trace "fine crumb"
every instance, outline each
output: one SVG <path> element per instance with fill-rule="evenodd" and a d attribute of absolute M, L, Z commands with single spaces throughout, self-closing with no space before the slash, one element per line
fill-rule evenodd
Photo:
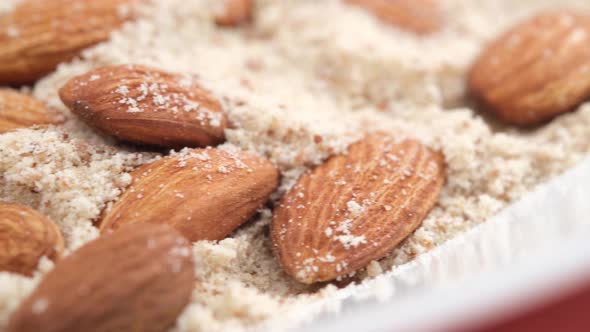
<path fill-rule="evenodd" d="M 124 188 L 130 184 L 130 178 L 126 172 L 148 160 L 147 155 L 118 151 L 111 146 L 91 144 L 81 139 L 73 138 L 62 128 L 50 127 L 46 129 L 34 130 L 24 129 L 0 136 L 0 171 L 3 175 L 0 179 L 0 200 L 19 203 L 33 207 L 49 217 L 58 224 L 65 238 L 67 249 L 72 250 L 97 236 L 97 230 L 92 224 L 106 204 L 119 196 Z"/>
<path fill-rule="evenodd" d="M 0 2 L 0 15 L 2 15 L 11 12 L 20 1 L 23 1 L 21 0 L 2 0 L 4 1 Z"/>
<path fill-rule="evenodd" d="M 52 261 L 46 257 L 42 257 L 38 265 L 38 269 L 31 278 L 16 274 L 5 272 L 0 273 L 0 327 L 5 326 L 8 322 L 10 315 L 18 306 L 33 290 L 44 275 L 52 269 L 54 265 Z M 36 306 L 39 311 L 48 307 L 42 303 Z"/>
<path fill-rule="evenodd" d="M 78 60 L 63 65 L 35 85 L 32 93 L 67 118 L 64 126 L 22 130 L 0 135 L 0 199 L 29 205 L 52 218 L 64 233 L 68 253 L 99 235 L 94 223 L 131 183 L 130 170 L 168 154 L 136 152 L 99 135 L 70 113 L 61 102 L 56 91 L 70 78 L 102 65 L 141 64 L 195 78 L 220 101 L 232 125 L 226 132 L 227 142 L 220 147 L 228 152 L 244 151 L 267 158 L 281 169 L 281 186 L 272 197 L 274 203 L 295 184 L 298 177 L 333 155 L 345 152 L 348 146 L 368 132 L 385 131 L 398 139 L 415 138 L 444 153 L 447 177 L 437 204 L 416 232 L 399 245 L 392 253 L 353 275 L 356 281 L 375 279 L 371 292 L 379 299 L 394 294 L 379 275 L 400 266 L 486 220 L 540 184 L 572 167 L 590 153 L 590 103 L 539 128 L 525 132 L 493 122 L 469 102 L 465 88 L 466 72 L 484 45 L 507 27 L 532 14 L 556 6 L 590 10 L 587 0 L 522 0 L 440 1 L 447 18 L 444 28 L 433 35 L 420 37 L 384 24 L 367 13 L 337 0 L 313 1 L 258 0 L 253 25 L 243 29 L 219 29 L 213 22 L 217 0 L 154 0 L 141 5 L 138 19 L 114 33 L 109 41 L 85 50 Z M 264 208 L 254 219 L 220 242 L 193 242 L 197 279 L 191 302 L 180 317 L 174 331 L 244 331 L 254 328 L 270 331 L 281 331 L 322 311 L 338 310 L 345 290 L 332 284 L 311 286 L 301 285 L 285 274 L 274 257 L 268 233 L 273 211 Z M 48 269 L 42 265 L 33 279 L 0 272 L 0 327 Z M 350 199 L 343 217 L 320 232 L 352 249 L 367 240 L 349 229 L 350 221 L 365 212 L 366 202 Z M 120 103 L 130 113 L 143 112 L 135 99 L 128 99 L 129 87 L 123 83 L 111 91 L 120 97 Z M 207 168 L 208 152 L 185 149 L 168 153 L 178 157 L 178 167 L 185 167 L 187 158 L 199 158 Z M 153 103 L 164 108 L 170 105 L 163 86 L 143 86 Z M 212 125 L 221 120 L 195 104 L 187 104 L 175 111 L 193 112 Z M 209 181 L 247 166 L 237 157 L 208 177 Z M 0 14 L 11 11 L 16 0 L 0 1 Z M 18 30 L 10 29 L 0 33 L 18 37 Z M 335 259 L 328 254 L 314 259 L 328 261 Z M 36 311 L 42 312 L 46 303 L 36 303 Z M 343 270 L 348 262 L 342 261 L 338 267 Z M 582 37 L 575 34 L 569 37 L 574 41 Z M 334 185 L 347 185 L 337 178 Z M 396 207 L 384 205 L 386 212 Z M 174 195 L 182 200 L 183 192 Z"/>
<path fill-rule="evenodd" d="M 367 267 L 367 275 L 370 277 L 375 277 L 383 273 L 383 271 L 381 265 L 376 261 L 371 261 Z"/>
<path fill-rule="evenodd" d="M 37 300 L 33 303 L 32 310 L 33 314 L 39 315 L 44 313 L 48 307 L 49 305 L 49 300 L 45 298 L 42 298 Z"/>

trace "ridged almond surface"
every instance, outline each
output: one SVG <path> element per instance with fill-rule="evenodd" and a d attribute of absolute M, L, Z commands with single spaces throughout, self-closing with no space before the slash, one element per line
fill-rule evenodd
<path fill-rule="evenodd" d="M 292 189 L 284 196 L 275 210 L 271 230 L 273 249 L 286 273 L 303 283 L 308 284 L 332 280 L 351 273 L 386 255 L 417 228 L 436 202 L 445 178 L 443 156 L 414 140 L 408 140 L 398 143 L 385 134 L 373 134 L 351 146 L 347 154 L 333 157 L 312 171 L 303 175 Z"/>
<path fill-rule="evenodd" d="M 0 17 L 0 75 L 0 84 L 22 84 L 31 83 L 54 70 L 59 63 L 66 62 L 77 56 L 84 49 L 107 39 L 112 31 L 119 27 L 133 16 L 129 6 L 138 0 L 102 0 L 98 1 L 80 0 L 23 0 L 12 12 Z"/>
<path fill-rule="evenodd" d="M 190 76 L 170 73 L 144 66 L 134 65 L 118 65 L 99 68 L 73 78 L 60 89 L 59 94 L 64 104 L 90 126 L 118 139 L 134 143 L 172 148 L 201 147 L 218 144 L 224 141 L 224 130 L 227 126 L 227 118 L 218 101 L 194 79 Z"/>
<path fill-rule="evenodd" d="M 566 12 L 554 12 L 539 15 L 531 18 L 512 28 L 486 47 L 471 69 L 469 77 L 469 87 L 473 94 L 490 110 L 507 123 L 518 125 L 535 125 L 551 119 L 558 115 L 571 110 L 590 97 L 590 16 Z"/>
<path fill-rule="evenodd" d="M 215 21 L 217 25 L 221 26 L 232 27 L 238 26 L 245 23 L 250 22 L 252 19 L 254 0 L 222 0 L 224 3 L 221 12 L 215 17 Z"/>
<path fill-rule="evenodd" d="M 373 14 L 383 22 L 390 25 L 422 35 L 433 33 L 439 30 L 443 24 L 443 16 L 436 0 L 344 0 L 346 3 L 363 8 Z"/>
<path fill-rule="evenodd" d="M 36 289 L 21 305 L 13 315 L 7 328 L 7 332 L 57 332 L 74 331 L 97 332 L 126 332 L 130 331 L 161 332 L 171 328 L 184 307 L 189 303 L 194 285 L 194 267 L 190 244 L 177 232 L 167 225 L 131 225 L 111 234 L 107 234 L 87 244 L 59 262 L 42 280 Z"/>
<path fill-rule="evenodd" d="M 132 173 L 134 181 L 131 186 L 114 205 L 102 220 L 101 228 L 103 232 L 131 223 L 159 223 L 172 225 L 191 241 L 204 240 L 221 240 L 249 219 L 266 203 L 270 195 L 278 186 L 279 172 L 269 161 L 240 152 L 230 152 L 218 149 L 195 149 L 178 156 L 165 158 L 139 168 Z"/>
<path fill-rule="evenodd" d="M 61 118 L 55 113 L 46 108 L 42 102 L 26 94 L 10 89 L 0 89 L 0 134 L 20 128 L 30 127 L 36 125 L 40 125 L 55 124 L 60 122 Z"/>
<path fill-rule="evenodd" d="M 36 268 L 41 257 L 45 256 L 51 259 L 55 260 L 62 254 L 64 247 L 64 241 L 61 233 L 59 229 L 50 219 L 36 211 L 26 206 L 4 202 L 0 202 L 0 271 L 7 271 L 27 275 L 31 275 Z"/>

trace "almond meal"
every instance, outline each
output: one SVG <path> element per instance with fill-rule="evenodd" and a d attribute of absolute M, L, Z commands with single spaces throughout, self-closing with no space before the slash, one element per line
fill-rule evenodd
<path fill-rule="evenodd" d="M 125 330 L 142 322 L 159 331 L 208 331 L 283 330 L 326 309 L 325 299 L 338 300 L 342 290 L 399 267 L 483 222 L 542 183 L 577 164 L 590 154 L 590 91 L 587 77 L 590 4 L 587 0 L 450 0 L 446 1 L 324 0 L 277 1 L 161 0 L 106 1 L 100 6 L 85 6 L 83 0 L 1 0 L 0 5 L 0 40 L 4 46 L 0 51 L 0 90 L 36 99 L 35 120 L 24 119 L 26 111 L 0 109 L 15 127 L 0 134 L 0 204 L 25 207 L 32 230 L 59 230 L 58 234 L 39 234 L 44 246 L 32 253 L 29 242 L 15 247 L 27 249 L 26 269 L 0 269 L 0 329 L 35 331 L 41 326 L 54 329 Z M 21 15 L 36 6 L 53 4 L 51 16 Z M 68 285 L 101 289 L 90 296 L 67 294 Z M 534 66 L 521 71 L 519 54 L 530 58 Z M 131 309 L 144 303 L 159 303 L 146 312 Z M 101 288 L 101 282 L 117 276 L 131 275 Z M 0 210 L 0 228 L 19 218 L 5 218 Z M 109 308 L 117 312 L 104 319 L 99 316 Z M 10 242 L 0 237 L 0 249 Z"/>

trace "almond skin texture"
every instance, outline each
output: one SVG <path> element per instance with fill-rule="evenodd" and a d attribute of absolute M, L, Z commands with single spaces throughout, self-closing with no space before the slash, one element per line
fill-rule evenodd
<path fill-rule="evenodd" d="M 218 26 L 229 27 L 235 27 L 247 23 L 251 22 L 252 19 L 253 5 L 254 7 L 253 0 L 224 0 L 224 5 L 221 12 L 215 17 L 215 21 Z"/>
<path fill-rule="evenodd" d="M 524 126 L 536 125 L 549 120 L 560 114 L 572 110 L 590 97 L 590 17 L 567 12 L 545 13 L 529 19 L 511 29 L 494 41 L 484 50 L 471 69 L 469 76 L 469 87 L 473 95 L 486 107 L 506 123 Z"/>
<path fill-rule="evenodd" d="M 33 273 L 37 266 L 40 258 L 44 256 L 54 260 L 58 258 L 62 253 L 64 248 L 64 241 L 61 233 L 57 226 L 48 218 L 34 210 L 26 206 L 4 202 L 0 202 L 0 271 L 5 271 L 17 273 L 29 276 Z"/>
<path fill-rule="evenodd" d="M 105 66 L 73 78 L 60 89 L 59 94 L 64 104 L 90 126 L 117 139 L 133 143 L 171 148 L 200 147 L 219 144 L 224 141 L 224 130 L 227 126 L 227 118 L 219 103 L 209 92 L 204 89 L 190 76 L 169 73 L 148 67 L 136 65 Z"/>
<path fill-rule="evenodd" d="M 265 159 L 254 157 L 242 152 L 232 153 L 218 149 L 199 149 L 188 151 L 182 155 L 163 159 L 139 168 L 132 173 L 134 182 L 105 216 L 101 225 L 102 232 L 117 228 L 130 223 L 165 223 L 173 226 L 191 241 L 204 240 L 220 240 L 224 238 L 249 219 L 267 202 L 271 193 L 277 188 L 279 175 L 277 169 Z"/>
<path fill-rule="evenodd" d="M 189 243 L 176 231 L 165 225 L 131 225 L 111 234 L 105 235 L 84 246 L 59 262 L 54 269 L 47 274 L 35 290 L 21 305 L 13 315 L 8 327 L 7 332 L 62 332 L 69 331 L 106 332 L 127 331 L 158 332 L 165 331 L 172 326 L 183 309 L 189 303 L 194 285 L 194 266 Z"/>
<path fill-rule="evenodd" d="M 436 0 L 344 0 L 345 3 L 363 8 L 380 19 L 383 23 L 421 35 L 425 35 L 439 31 L 443 24 L 443 16 L 440 9 L 437 4 Z"/>
<path fill-rule="evenodd" d="M 111 32 L 119 27 L 126 21 L 132 18 L 132 12 L 129 6 L 140 0 L 102 0 L 98 1 L 78 0 L 24 0 L 10 13 L 0 17 L 0 75 L 0 85 L 7 84 L 23 84 L 32 83 L 55 69 L 59 63 L 70 61 L 84 49 L 108 39 Z"/>
<path fill-rule="evenodd" d="M 24 128 L 39 125 L 57 124 L 61 122 L 61 117 L 46 108 L 42 102 L 30 96 L 12 89 L 0 89 L 0 134 L 20 128 Z"/>
<path fill-rule="evenodd" d="M 386 255 L 417 228 L 436 202 L 445 178 L 443 156 L 412 139 L 397 143 L 386 134 L 374 134 L 352 145 L 347 154 L 333 157 L 312 171 L 303 175 L 296 184 L 282 199 L 275 211 L 271 229 L 271 237 L 274 251 L 286 273 L 305 284 L 328 281 L 347 275 Z"/>

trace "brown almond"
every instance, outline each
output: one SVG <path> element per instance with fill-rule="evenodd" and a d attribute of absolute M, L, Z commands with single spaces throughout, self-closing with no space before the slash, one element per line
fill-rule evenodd
<path fill-rule="evenodd" d="M 221 12 L 215 17 L 215 21 L 217 25 L 227 27 L 233 27 L 241 25 L 245 23 L 249 23 L 252 19 L 254 0 L 222 0 L 224 3 Z"/>
<path fill-rule="evenodd" d="M 177 232 L 167 225 L 131 225 L 111 234 L 105 235 L 89 243 L 62 260 L 43 279 L 31 295 L 24 301 L 13 315 L 7 328 L 7 332 L 60 332 L 67 331 L 104 332 L 125 331 L 162 332 L 173 326 L 178 316 L 190 300 L 195 278 L 190 244 Z"/>
<path fill-rule="evenodd" d="M 436 0 L 343 0 L 348 4 L 358 6 L 365 9 L 386 24 L 416 33 L 422 35 L 433 33 L 439 30 L 443 24 L 443 16 Z"/>
<path fill-rule="evenodd" d="M 469 87 L 473 95 L 485 106 L 506 123 L 525 126 L 540 124 L 575 108 L 590 97 L 590 16 L 566 12 L 554 12 L 539 15 L 531 18 L 512 28 L 487 46 L 472 67 L 469 76 Z"/>
<path fill-rule="evenodd" d="M 20 128 L 24 128 L 39 125 L 57 124 L 61 122 L 62 118 L 56 113 L 51 111 L 40 101 L 26 94 L 10 89 L 0 89 L 0 134 Z"/>
<path fill-rule="evenodd" d="M 102 0 L 98 1 L 78 0 L 22 0 L 13 12 L 0 17 L 0 75 L 0 84 L 24 84 L 33 82 L 54 70 L 60 63 L 69 61 L 79 54 L 82 50 L 109 38 L 110 33 L 132 17 L 130 6 L 138 0 Z"/>
<path fill-rule="evenodd" d="M 132 173 L 133 183 L 105 216 L 101 225 L 102 232 L 117 228 L 129 223 L 159 223 L 172 225 L 191 241 L 204 240 L 219 240 L 224 238 L 249 219 L 268 201 L 270 195 L 278 186 L 278 171 L 269 161 L 240 152 L 234 153 L 219 149 L 198 149 L 189 151 L 179 156 L 169 157 L 141 167 Z"/>
<path fill-rule="evenodd" d="M 224 131 L 228 123 L 226 114 L 222 111 L 220 103 L 191 76 L 170 73 L 144 66 L 134 65 L 120 65 L 99 68 L 71 79 L 59 92 L 60 98 L 68 108 L 90 126 L 106 134 L 127 142 L 171 148 L 194 147 L 202 147 L 219 144 L 224 141 Z"/>
<path fill-rule="evenodd" d="M 4 202 L 0 202 L 0 271 L 5 271 L 17 273 L 29 276 L 34 272 L 37 267 L 40 258 L 45 256 L 51 259 L 56 260 L 62 254 L 64 247 L 64 241 L 61 233 L 59 229 L 50 219 L 36 211 L 26 206 Z"/>
<path fill-rule="evenodd" d="M 373 134 L 349 147 L 348 154 L 333 157 L 324 164 L 301 177 L 296 184 L 281 200 L 274 212 L 274 217 L 271 227 L 271 237 L 274 251 L 286 273 L 303 283 L 309 284 L 317 282 L 329 281 L 356 271 L 366 266 L 373 260 L 381 258 L 390 252 L 419 226 L 430 210 L 436 203 L 445 178 L 443 156 L 414 140 L 408 140 L 398 143 L 385 134 Z"/>

